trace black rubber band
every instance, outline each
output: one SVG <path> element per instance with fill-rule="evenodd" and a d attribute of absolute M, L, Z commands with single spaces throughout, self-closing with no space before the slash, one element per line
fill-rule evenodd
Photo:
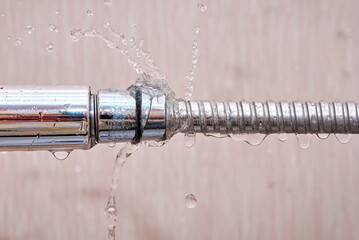
<path fill-rule="evenodd" d="M 135 135 L 132 141 L 132 144 L 136 144 L 140 142 L 142 137 L 142 133 L 143 131 L 141 122 L 142 104 L 142 93 L 140 89 L 136 87 L 135 97 L 136 103 L 136 124 Z"/>

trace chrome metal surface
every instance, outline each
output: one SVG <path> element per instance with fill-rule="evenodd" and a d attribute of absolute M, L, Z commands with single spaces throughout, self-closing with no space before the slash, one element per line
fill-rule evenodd
<path fill-rule="evenodd" d="M 90 105 L 89 100 L 90 94 L 90 90 L 88 86 L 4 86 L 0 88 L 0 151 L 11 150 L 62 150 L 87 149 L 91 147 L 89 129 L 89 111 Z"/>
<path fill-rule="evenodd" d="M 149 88 L 150 87 L 145 87 L 140 89 L 141 95 L 141 131 L 142 133 L 141 140 L 145 141 L 156 140 L 164 140 L 165 136 L 166 128 L 166 98 L 165 94 L 157 89 Z"/>
<path fill-rule="evenodd" d="M 326 133 L 355 134 L 359 133 L 359 124 L 358 105 L 351 101 L 343 103 L 336 101 L 330 103 L 323 101 L 318 103 L 310 102 L 290 102 L 282 101 L 277 103 L 272 101 L 263 102 L 251 102 L 243 101 L 237 102 L 229 101 L 225 102 L 203 101 L 190 101 L 178 100 L 173 102 L 168 108 L 168 131 L 173 133 L 180 132 L 186 132 L 217 133 L 226 135 L 230 134 L 253 133 L 262 133 L 266 134 L 279 133 L 311 134 L 322 133 Z"/>
<path fill-rule="evenodd" d="M 98 143 L 120 142 L 132 141 L 135 136 L 137 127 L 136 118 L 136 101 L 135 97 L 131 95 L 129 91 L 124 90 L 108 89 L 98 90 L 97 99 L 97 124 L 98 128 L 97 139 Z"/>
<path fill-rule="evenodd" d="M 106 89 L 98 91 L 98 94 L 91 94 L 89 86 L 2 86 L 0 90 L 0 151 L 19 150 L 35 150 L 68 151 L 76 149 L 89 149 L 98 143 L 121 142 L 160 141 L 169 139 L 178 132 L 230 135 L 231 134 L 242 134 L 261 133 L 265 134 L 282 133 L 309 134 L 324 133 L 359 134 L 359 124 L 358 105 L 353 102 L 342 103 L 338 101 L 330 103 L 323 101 L 318 103 L 308 102 L 277 102 L 269 101 L 265 102 L 229 101 L 224 102 L 206 101 L 188 101 L 173 99 L 173 95 L 167 95 L 159 89 L 149 86 L 132 86 L 127 90 Z"/>

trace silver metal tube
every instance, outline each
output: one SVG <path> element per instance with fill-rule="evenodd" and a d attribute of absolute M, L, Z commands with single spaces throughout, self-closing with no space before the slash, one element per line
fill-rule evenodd
<path fill-rule="evenodd" d="M 17 150 L 60 150 L 89 149 L 91 146 L 89 125 L 90 119 L 90 90 L 88 86 L 5 86 L 0 88 L 0 151 Z"/>
<path fill-rule="evenodd" d="M 71 151 L 75 149 L 89 149 L 98 143 L 121 142 L 160 141 L 169 139 L 178 132 L 189 133 L 219 134 L 224 135 L 261 133 L 265 134 L 282 133 L 309 134 L 324 133 L 359 134 L 359 124 L 358 105 L 353 102 L 342 103 L 338 101 L 330 103 L 323 101 L 318 103 L 308 102 L 277 102 L 269 101 L 265 102 L 229 101 L 222 102 L 210 101 L 186 101 L 178 99 L 174 99 L 172 95 L 167 95 L 160 89 L 150 86 L 132 86 L 126 90 L 107 89 L 99 90 L 97 94 L 92 94 L 88 86 L 2 86 L 0 90 L 0 151 L 21 150 Z"/>

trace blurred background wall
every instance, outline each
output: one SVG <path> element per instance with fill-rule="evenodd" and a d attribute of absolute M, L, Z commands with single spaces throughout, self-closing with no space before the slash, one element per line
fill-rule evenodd
<path fill-rule="evenodd" d="M 355 0 L 298 0 L 248 1 L 242 0 L 202 1 L 209 8 L 201 13 L 196 1 L 127 1 L 113 0 L 111 5 L 102 0 L 84 1 L 1 0 L 0 5 L 0 64 L 1 84 L 90 84 L 94 93 L 101 88 L 125 89 L 135 81 L 137 75 L 129 67 L 125 58 L 98 39 L 86 38 L 74 43 L 69 36 L 72 29 L 96 27 L 103 35 L 112 37 L 102 24 L 108 21 L 113 28 L 129 36 L 133 24 L 139 24 L 145 49 L 151 52 L 155 61 L 168 78 L 168 82 L 178 97 L 184 97 L 186 82 L 185 77 L 191 66 L 191 47 L 195 25 L 202 27 L 199 39 L 199 62 L 194 81 L 194 99 L 237 100 L 353 100 L 358 102 L 359 52 L 359 2 Z M 185 147 L 183 137 L 180 133 L 162 148 L 141 148 L 125 165 L 118 190 L 118 206 L 117 239 L 359 239 L 359 139 L 356 135 L 347 145 L 339 143 L 332 135 L 326 141 L 313 137 L 310 149 L 301 150 L 292 134 L 284 144 L 274 136 L 268 136 L 261 145 L 255 147 L 228 139 L 216 139 L 198 135 L 195 147 L 189 149 Z M 13 152 L 0 155 L 0 239 L 106 239 L 106 225 L 104 211 L 108 195 L 115 156 L 121 145 L 111 148 L 105 145 L 86 151 L 75 151 L 64 161 L 58 161 L 49 152 Z M 184 196 L 192 192 L 199 200 L 194 210 L 185 207 Z M 58 27 L 59 32 L 48 30 L 51 22 Z M 34 26 L 34 32 L 30 35 L 26 26 Z M 48 43 L 53 43 L 53 50 L 48 52 Z"/>

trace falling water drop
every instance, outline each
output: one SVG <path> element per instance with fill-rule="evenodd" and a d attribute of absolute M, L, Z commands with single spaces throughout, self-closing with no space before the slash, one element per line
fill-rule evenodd
<path fill-rule="evenodd" d="M 350 141 L 352 137 L 352 135 L 350 134 L 335 134 L 335 136 L 340 143 L 345 144 L 349 142 L 350 142 Z"/>
<path fill-rule="evenodd" d="M 297 140 L 300 148 L 304 150 L 308 148 L 310 145 L 310 141 L 311 135 L 309 134 L 297 134 Z"/>
<path fill-rule="evenodd" d="M 26 25 L 26 30 L 28 34 L 33 34 L 35 30 L 35 28 L 33 26 L 29 25 L 27 27 Z"/>
<path fill-rule="evenodd" d="M 185 197 L 185 203 L 187 208 L 195 208 L 197 204 L 197 200 L 195 196 L 192 194 L 187 194 Z"/>
<path fill-rule="evenodd" d="M 282 133 L 278 134 L 278 139 L 283 142 L 287 140 L 288 139 L 288 135 L 285 133 Z"/>
<path fill-rule="evenodd" d="M 11 38 L 11 35 L 8 35 L 7 39 L 10 40 L 11 40 L 12 36 Z"/>
<path fill-rule="evenodd" d="M 1 17 L 5 17 L 6 16 L 5 12 L 2 12 L 1 15 Z"/>
<path fill-rule="evenodd" d="M 197 5 L 201 12 L 203 12 L 207 10 L 207 6 L 206 5 L 202 3 L 198 3 Z"/>
<path fill-rule="evenodd" d="M 112 148 L 116 146 L 116 143 L 115 142 L 111 142 L 107 144 L 108 146 Z"/>
<path fill-rule="evenodd" d="M 59 160 L 64 160 L 69 156 L 70 152 L 66 151 L 58 151 L 56 152 L 57 151 L 53 152 L 52 153 L 56 159 L 57 158 Z"/>
<path fill-rule="evenodd" d="M 48 52 L 53 52 L 54 50 L 54 44 L 52 42 L 48 42 L 46 45 L 46 48 Z"/>
<path fill-rule="evenodd" d="M 53 23 L 51 23 L 48 25 L 48 29 L 53 32 L 58 33 L 59 32 L 59 28 Z"/>
<path fill-rule="evenodd" d="M 60 15 L 60 10 L 56 10 L 55 13 L 56 15 Z"/>
<path fill-rule="evenodd" d="M 93 16 L 93 12 L 91 10 L 87 10 L 86 14 L 87 12 L 87 16 Z"/>
<path fill-rule="evenodd" d="M 317 134 L 318 138 L 323 140 L 328 138 L 330 134 L 328 133 L 319 133 Z"/>
<path fill-rule="evenodd" d="M 194 146 L 196 141 L 196 137 L 195 133 L 185 133 L 184 136 L 184 142 L 186 147 L 190 148 Z"/>

